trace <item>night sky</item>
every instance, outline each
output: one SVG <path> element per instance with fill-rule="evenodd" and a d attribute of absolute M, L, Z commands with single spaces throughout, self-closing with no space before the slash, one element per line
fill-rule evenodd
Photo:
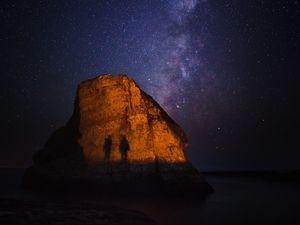
<path fill-rule="evenodd" d="M 31 164 L 32 153 L 40 149 L 53 131 L 65 124 L 71 115 L 77 86 L 80 82 L 104 73 L 116 74 L 125 73 L 135 80 L 144 90 L 155 98 L 158 102 L 185 130 L 189 138 L 188 157 L 193 164 L 201 170 L 230 169 L 299 169 L 300 150 L 299 141 L 299 86 L 295 79 L 299 76 L 300 44 L 300 1 L 260 1 L 160 0 L 126 0 L 98 1 L 86 0 L 10 1 L 2 0 L 0 4 L 1 32 L 0 31 L 1 54 L 0 99 L 1 103 L 0 114 L 0 166 L 23 167 Z"/>

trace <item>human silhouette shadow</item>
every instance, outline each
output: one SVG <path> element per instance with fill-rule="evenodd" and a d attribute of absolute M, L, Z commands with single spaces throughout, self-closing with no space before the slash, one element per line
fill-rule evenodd
<path fill-rule="evenodd" d="M 127 155 L 129 154 L 127 154 L 130 148 L 129 145 L 128 141 L 125 136 L 122 136 L 120 143 L 119 148 L 121 155 L 121 160 L 123 161 L 127 161 Z"/>
<path fill-rule="evenodd" d="M 104 159 L 105 161 L 109 161 L 110 157 L 112 142 L 112 140 L 111 135 L 108 135 L 105 139 L 103 146 L 104 155 Z"/>

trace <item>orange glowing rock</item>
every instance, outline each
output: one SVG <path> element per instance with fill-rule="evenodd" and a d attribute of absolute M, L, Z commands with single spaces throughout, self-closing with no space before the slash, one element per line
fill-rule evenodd
<path fill-rule="evenodd" d="M 121 160 L 121 154 L 119 146 L 122 136 L 125 136 L 129 144 L 129 147 L 127 159 L 129 163 L 152 163 L 156 161 L 159 163 L 181 163 L 186 162 L 185 156 L 183 151 L 187 144 L 187 139 L 183 131 L 167 114 L 151 97 L 141 90 L 134 80 L 130 79 L 125 75 L 112 76 L 110 75 L 101 75 L 94 79 L 88 80 L 80 84 L 78 90 L 78 100 L 80 120 L 80 124 L 79 129 L 81 136 L 78 142 L 82 148 L 85 159 L 89 162 L 99 162 L 104 161 L 105 155 L 103 148 L 105 138 L 110 134 L 112 143 L 109 161 L 116 162 Z"/>
<path fill-rule="evenodd" d="M 124 75 L 102 75 L 93 79 L 82 82 L 78 88 L 73 115 L 65 126 L 54 132 L 41 151 L 36 152 L 33 158 L 34 165 L 27 169 L 23 181 L 24 187 L 37 188 L 48 188 L 53 186 L 68 187 L 88 187 L 89 191 L 93 187 L 98 191 L 100 186 L 101 191 L 107 190 L 111 192 L 123 192 L 128 190 L 133 193 L 149 189 L 151 193 L 156 189 L 176 189 L 177 193 L 181 193 L 184 189 L 186 194 L 195 192 L 203 193 L 211 189 L 201 174 L 187 162 L 184 150 L 187 145 L 187 139 L 184 132 L 168 115 L 151 96 L 142 91 L 135 81 Z"/>

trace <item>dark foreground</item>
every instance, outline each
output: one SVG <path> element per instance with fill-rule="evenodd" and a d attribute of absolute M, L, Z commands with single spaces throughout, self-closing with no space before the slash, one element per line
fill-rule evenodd
<path fill-rule="evenodd" d="M 300 224 L 300 182 L 296 179 L 285 179 L 267 176 L 260 176 L 256 174 L 227 174 L 214 173 L 206 176 L 207 181 L 212 185 L 215 190 L 205 201 L 190 200 L 177 198 L 167 198 L 148 196 L 141 197 L 132 195 L 124 196 L 106 196 L 99 194 L 74 195 L 74 193 L 63 193 L 33 192 L 25 191 L 20 188 L 21 180 L 24 169 L 0 169 L 0 224 L 126 224 L 248 224 Z"/>
<path fill-rule="evenodd" d="M 36 201 L 8 199 L 0 199 L 0 224 L 27 224 L 25 225 L 44 224 L 76 225 L 87 224 L 134 224 L 138 225 L 143 224 L 155 224 L 155 222 L 144 214 L 137 211 L 129 210 L 107 205 L 104 205 L 93 203 L 70 201 L 67 202 L 63 201 Z"/>

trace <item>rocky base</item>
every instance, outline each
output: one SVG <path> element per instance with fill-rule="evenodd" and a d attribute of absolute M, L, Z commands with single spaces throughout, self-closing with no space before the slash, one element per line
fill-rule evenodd
<path fill-rule="evenodd" d="M 186 164 L 166 165 L 161 165 L 160 170 L 152 170 L 156 166 L 151 164 L 137 165 L 132 165 L 125 163 L 111 165 L 102 164 L 91 166 L 86 166 L 78 170 L 80 173 L 75 170 L 70 170 L 68 174 L 64 171 L 60 171 L 58 167 L 51 169 L 51 165 L 40 167 L 35 166 L 27 169 L 23 179 L 23 188 L 34 190 L 67 191 L 90 193 L 120 195 L 130 195 L 147 194 L 184 197 L 204 197 L 213 190 L 200 173 Z"/>

